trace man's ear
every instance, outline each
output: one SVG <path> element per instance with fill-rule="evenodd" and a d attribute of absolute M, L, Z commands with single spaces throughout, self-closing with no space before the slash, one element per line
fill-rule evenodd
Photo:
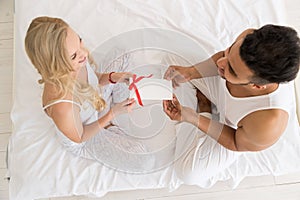
<path fill-rule="evenodd" d="M 261 90 L 266 89 L 267 85 L 259 85 L 252 83 L 251 82 L 251 86 L 253 89 L 257 89 Z"/>

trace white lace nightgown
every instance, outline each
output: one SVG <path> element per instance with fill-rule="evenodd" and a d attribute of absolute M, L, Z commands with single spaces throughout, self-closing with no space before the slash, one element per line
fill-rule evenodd
<path fill-rule="evenodd" d="M 150 171 L 153 165 L 153 157 L 147 153 L 146 149 L 142 142 L 126 134 L 124 130 L 120 127 L 115 126 L 111 126 L 108 128 L 99 130 L 99 133 L 85 142 L 81 143 L 75 143 L 68 138 L 57 128 L 56 128 L 59 140 L 67 151 L 84 158 L 95 160 L 112 169 L 129 173 L 140 173 Z M 58 100 L 44 107 L 45 109 L 54 104 L 62 102 L 68 102 L 78 106 L 81 108 L 80 115 L 83 124 L 88 124 L 98 120 L 99 113 L 95 110 L 91 104 L 86 101 L 81 105 L 76 102 L 67 100 Z M 116 84 L 114 85 L 110 84 L 105 87 L 102 95 L 105 100 L 111 99 L 114 101 L 119 102 L 126 99 L 129 94 L 125 84 Z M 89 84 L 96 88 L 98 85 L 98 79 L 94 71 L 91 66 L 87 63 L 88 80 Z M 109 108 L 109 101 L 108 103 L 108 108 L 103 112 L 105 113 Z M 104 114 L 101 112 L 100 116 Z"/>

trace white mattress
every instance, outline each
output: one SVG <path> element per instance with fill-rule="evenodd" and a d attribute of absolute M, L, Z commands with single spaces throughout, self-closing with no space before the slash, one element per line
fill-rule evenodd
<path fill-rule="evenodd" d="M 176 140 L 176 135 L 183 133 L 188 134 L 191 127 L 184 128 L 180 125 L 173 123 L 162 113 L 161 102 L 151 102 L 142 109 L 137 109 L 131 117 L 137 124 L 130 129 L 136 134 L 157 134 L 147 141 L 147 145 L 154 150 L 165 148 L 162 154 L 154 154 L 159 162 L 155 171 L 142 174 L 124 173 L 115 171 L 97 162 L 76 157 L 64 150 L 57 141 L 54 126 L 50 119 L 46 117 L 41 107 L 41 96 L 42 88 L 37 83 L 39 76 L 30 63 L 25 53 L 23 44 L 27 28 L 33 18 L 43 15 L 63 18 L 80 34 L 86 45 L 93 53 L 98 63 L 105 67 L 122 52 L 131 52 L 131 70 L 139 74 L 153 73 L 157 77 L 161 77 L 169 62 L 165 59 L 167 54 L 175 55 L 188 63 L 195 63 L 205 58 L 215 52 L 225 48 L 245 29 L 251 27 L 257 28 L 267 23 L 284 24 L 285 20 L 284 2 L 273 0 L 258 1 L 184 0 L 162 0 L 153 1 L 112 0 L 100 1 L 96 0 L 82 1 L 64 0 L 50 1 L 29 0 L 15 2 L 15 59 L 14 82 L 14 102 L 11 116 L 13 121 L 14 127 L 8 150 L 9 156 L 9 174 L 11 178 L 9 186 L 10 199 L 31 199 L 75 195 L 82 195 L 103 196 L 106 192 L 111 191 L 167 187 L 173 190 L 183 183 L 175 175 L 173 162 L 176 158 L 175 148 L 179 149 L 190 144 L 179 144 Z M 222 170 L 209 179 L 198 180 L 201 187 L 210 187 L 219 180 L 231 180 L 233 188 L 246 176 L 254 176 L 266 174 L 281 174 L 299 170 L 300 156 L 300 145 L 290 139 L 283 142 L 285 148 L 265 153 L 244 153 L 228 168 Z M 182 103 L 196 109 L 196 101 L 192 87 L 188 84 L 176 91 Z M 121 117 L 116 122 L 122 125 L 125 119 Z M 102 67 L 103 72 L 109 70 Z"/>

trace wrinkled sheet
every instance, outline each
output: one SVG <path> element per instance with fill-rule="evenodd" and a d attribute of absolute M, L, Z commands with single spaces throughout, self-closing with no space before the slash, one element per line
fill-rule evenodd
<path fill-rule="evenodd" d="M 28 0 L 15 2 L 15 58 L 14 81 L 14 102 L 11 116 L 14 125 L 14 129 L 9 145 L 9 174 L 11 178 L 9 186 L 10 199 L 31 199 L 75 195 L 83 195 L 102 196 L 109 191 L 115 191 L 152 188 L 169 188 L 173 190 L 183 183 L 176 177 L 172 161 L 176 160 L 175 155 L 176 134 L 189 131 L 191 127 L 184 128 L 163 116 L 161 108 L 161 102 L 150 102 L 143 108 L 137 108 L 130 119 L 137 123 L 132 127 L 126 127 L 134 133 L 147 135 L 157 133 L 151 140 L 147 140 L 147 145 L 154 150 L 163 148 L 165 152 L 156 154 L 159 163 L 155 171 L 142 174 L 126 173 L 118 172 L 95 161 L 76 157 L 65 151 L 57 141 L 54 125 L 41 109 L 41 97 L 42 87 L 36 83 L 39 77 L 26 55 L 23 44 L 27 28 L 32 19 L 38 16 L 44 15 L 62 18 L 70 24 L 83 39 L 85 44 L 93 54 L 102 71 L 109 71 L 105 66 L 124 52 L 131 52 L 132 71 L 140 75 L 153 73 L 156 78 L 161 78 L 168 64 L 164 59 L 168 53 L 180 57 L 188 63 L 194 63 L 206 58 L 213 53 L 225 48 L 245 29 L 251 27 L 257 28 L 267 23 L 284 24 L 285 20 L 284 2 L 275 0 L 257 1 L 248 1 L 194 0 L 186 1 L 182 0 L 148 1 L 113 0 L 101 1 L 96 0 L 82 1 L 65 0 L 51 1 Z M 281 174 L 297 170 L 300 156 L 299 145 L 291 144 L 291 140 L 286 140 L 285 150 L 276 149 L 267 155 L 246 153 L 240 155 L 238 160 L 229 167 L 209 178 L 204 180 L 199 180 L 199 186 L 210 187 L 220 180 L 231 180 L 232 186 L 236 186 L 245 176 L 254 176 L 268 174 Z M 175 92 L 183 104 L 196 109 L 196 101 L 193 87 L 187 85 Z M 115 122 L 121 124 L 129 118 L 121 117 Z M 269 154 L 280 155 L 280 160 L 275 156 L 268 160 Z M 185 144 L 180 143 L 180 149 L 191 144 Z"/>

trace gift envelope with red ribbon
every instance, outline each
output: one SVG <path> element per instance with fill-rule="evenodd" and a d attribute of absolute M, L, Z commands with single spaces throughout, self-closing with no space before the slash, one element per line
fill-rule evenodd
<path fill-rule="evenodd" d="M 130 92 L 130 97 L 136 99 L 138 104 L 142 106 L 143 106 L 143 100 L 171 100 L 173 95 L 173 93 L 172 82 L 164 79 L 160 79 L 152 78 L 151 79 L 152 75 L 146 76 L 142 76 L 138 77 L 137 75 L 134 75 L 130 82 L 129 88 Z"/>

